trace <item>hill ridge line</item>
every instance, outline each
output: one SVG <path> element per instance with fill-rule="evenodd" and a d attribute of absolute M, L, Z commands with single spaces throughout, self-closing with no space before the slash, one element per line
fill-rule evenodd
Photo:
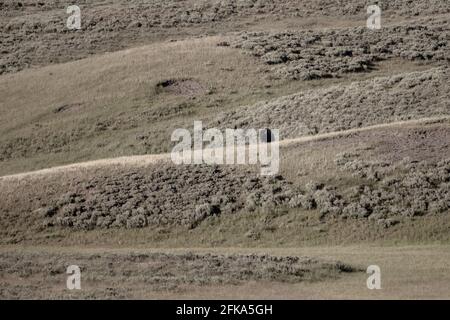
<path fill-rule="evenodd" d="M 161 161 L 166 161 L 171 159 L 171 153 L 164 153 L 160 154 L 133 155 L 87 161 L 42 169 L 9 175 L 0 176 L 0 181 L 4 181 L 12 179 L 21 179 L 26 177 L 53 174 L 72 171 L 80 169 L 85 169 L 106 166 L 118 166 L 122 165 L 137 166 L 144 166 L 150 164 L 154 164 Z M 287 146 L 291 144 L 317 141 L 339 137 L 343 137 L 350 134 L 405 125 L 424 124 L 428 123 L 443 122 L 450 120 L 450 114 L 449 116 L 431 117 L 411 120 L 407 120 L 378 124 L 364 127 L 332 132 L 282 140 L 279 142 L 280 146 Z"/>

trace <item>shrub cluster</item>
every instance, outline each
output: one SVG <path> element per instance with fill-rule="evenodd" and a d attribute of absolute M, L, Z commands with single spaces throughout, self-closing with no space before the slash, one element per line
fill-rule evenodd
<path fill-rule="evenodd" d="M 450 81 L 450 73 L 448 68 L 438 68 L 420 72 L 416 72 L 355 82 L 351 84 L 334 86 L 300 92 L 295 94 L 221 113 L 208 126 L 223 128 L 276 128 L 280 130 L 282 139 L 357 128 L 394 121 L 416 119 L 435 116 L 450 115 L 450 93 L 447 85 Z"/>
<path fill-rule="evenodd" d="M 261 59 L 267 64 L 274 66 L 274 70 L 278 77 L 296 80 L 308 80 L 339 77 L 346 73 L 369 71 L 376 62 L 396 57 L 412 60 L 443 62 L 447 65 L 450 60 L 450 48 L 447 43 L 450 36 L 450 29 L 446 20 L 429 20 L 424 26 L 423 21 L 406 25 L 383 27 L 380 31 L 374 32 L 364 26 L 337 30 L 317 30 L 274 32 L 244 32 L 232 45 L 237 48 L 241 48 L 252 55 Z"/>
<path fill-rule="evenodd" d="M 41 211 L 45 218 L 45 226 L 54 225 L 79 229 L 110 228 L 141 228 L 150 225 L 156 226 L 167 225 L 182 225 L 194 227 L 210 216 L 235 213 L 245 207 L 250 210 L 263 209 L 269 210 L 288 201 L 293 194 L 293 187 L 280 176 L 270 177 L 261 177 L 253 169 L 229 166 L 175 166 L 168 164 L 123 174 L 94 177 L 86 181 L 71 181 L 68 187 L 69 191 L 58 199 L 54 199 Z"/>

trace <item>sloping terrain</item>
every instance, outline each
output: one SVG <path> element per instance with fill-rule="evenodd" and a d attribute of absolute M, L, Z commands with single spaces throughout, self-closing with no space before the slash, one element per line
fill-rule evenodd
<path fill-rule="evenodd" d="M 377 62 L 395 57 L 410 60 L 444 63 L 450 62 L 450 49 L 447 44 L 450 37 L 450 31 L 446 17 L 440 18 L 428 18 L 391 25 L 375 32 L 363 26 L 359 27 L 336 29 L 275 32 L 242 33 L 232 44 L 235 48 L 241 48 L 270 65 L 274 65 L 273 69 L 276 77 L 284 77 L 296 80 L 307 80 L 325 78 L 340 77 L 346 73 L 370 71 Z"/>
<path fill-rule="evenodd" d="M 338 85 L 327 88 L 306 91 L 267 102 L 262 102 L 235 110 L 221 113 L 211 125 L 212 127 L 231 128 L 235 127 L 244 128 L 279 128 L 283 138 L 290 138 L 321 133 L 345 130 L 401 120 L 416 119 L 438 116 L 450 116 L 450 96 L 448 91 L 449 75 L 449 68 L 443 68 L 414 73 L 406 73 L 389 77 L 384 77 L 358 82 L 353 82 L 348 85 Z"/>
<path fill-rule="evenodd" d="M 115 51 L 138 44 L 191 35 L 217 34 L 260 25 L 268 27 L 287 19 L 291 24 L 300 24 L 306 20 L 311 24 L 322 24 L 316 20 L 321 17 L 325 23 L 356 20 L 365 21 L 366 6 L 373 3 L 369 1 L 315 0 L 288 1 L 280 0 L 209 0 L 157 1 L 137 0 L 128 1 L 106 0 L 81 0 L 76 3 L 81 8 L 82 18 L 82 32 L 69 32 L 65 26 L 68 16 L 66 12 L 67 2 L 56 0 L 37 2 L 33 0 L 7 0 L 0 3 L 0 41 L 0 49 L 2 56 L 0 63 L 0 74 L 17 71 L 32 66 L 40 66 L 52 63 L 59 63 L 81 58 L 94 54 Z M 400 16 L 405 19 L 423 15 L 433 15 L 450 13 L 450 5 L 444 1 L 436 0 L 414 1 L 400 0 L 392 1 L 377 1 L 384 13 L 384 18 L 391 19 Z"/>
<path fill-rule="evenodd" d="M 338 79 L 308 81 L 266 80 L 260 77 L 258 69 L 260 64 L 232 49 L 214 46 L 219 39 L 211 39 L 164 45 L 162 49 L 144 48 L 130 52 L 120 52 L 107 57 L 54 67 L 47 70 L 2 77 L 0 91 L 4 99 L 0 102 L 1 124 L 0 151 L 1 175 L 75 162 L 128 155 L 169 152 L 174 144 L 170 140 L 171 133 L 178 128 L 192 129 L 194 120 L 203 120 L 206 126 L 223 128 L 250 127 L 262 128 L 269 125 L 281 130 L 282 139 L 327 132 L 362 127 L 375 124 L 449 114 L 447 84 L 449 71 L 445 67 L 381 78 L 393 69 L 425 69 L 421 66 L 410 66 L 395 62 L 372 73 Z M 162 87 L 164 79 L 185 79 L 190 75 L 192 80 L 177 85 Z M 218 70 L 222 64 L 233 65 L 232 69 L 225 71 Z M 181 88 L 190 82 L 185 94 L 179 94 Z M 94 68 L 99 64 L 106 66 L 100 70 Z M 185 51 L 197 48 L 181 58 Z M 203 63 L 206 56 L 212 65 Z M 77 70 L 76 75 L 68 78 L 73 70 Z M 299 92 L 293 95 L 277 98 L 294 92 Z M 109 78 L 121 79 L 113 83 Z M 181 75 L 178 68 L 186 69 Z M 138 64 L 136 58 L 146 62 Z M 220 72 L 217 78 L 214 70 Z M 189 88 L 201 88 L 193 91 Z"/>
<path fill-rule="evenodd" d="M 36 203 L 31 202 L 24 215 L 17 215 L 17 205 L 13 199 L 15 192 L 2 192 L 6 201 L 11 194 L 10 205 L 4 204 L 6 221 L 15 221 L 16 225 L 36 227 L 40 224 L 44 227 L 59 226 L 78 229 L 111 228 L 142 228 L 148 226 L 185 225 L 192 228 L 208 217 L 223 214 L 230 214 L 240 210 L 245 206 L 248 197 L 253 196 L 260 202 L 260 206 L 279 204 L 289 198 L 292 191 L 287 183 L 280 178 L 262 178 L 254 171 L 245 168 L 200 166 L 175 166 L 169 163 L 151 166 L 147 168 L 108 170 L 101 170 L 92 175 L 89 171 L 83 178 L 79 173 L 66 180 L 67 185 L 59 185 L 52 192 L 51 179 L 41 196 L 35 194 Z M 35 223 L 30 218 L 29 211 L 34 212 Z M 43 182 L 39 176 L 32 184 Z M 8 212 L 17 218 L 7 218 Z M 8 226 L 5 230 L 13 230 L 12 226 Z M 63 189 L 66 194 L 60 194 Z"/>
<path fill-rule="evenodd" d="M 354 297 L 385 298 L 382 294 L 368 294 L 360 272 L 370 264 L 381 264 L 387 297 L 448 297 L 448 246 L 450 239 L 450 108 L 449 1 L 436 0 L 381 0 L 382 30 L 368 30 L 366 24 L 368 1 L 312 0 L 117 1 L 111 0 L 80 1 L 83 29 L 71 32 L 65 27 L 67 2 L 59 1 L 6 0 L 0 3 L 0 298 L 114 298 L 179 297 L 195 291 L 194 297 L 235 297 L 241 289 L 243 297 L 299 297 L 302 288 L 317 297 Z M 194 121 L 202 121 L 204 128 L 280 129 L 280 174 L 264 178 L 256 165 L 175 165 L 170 158 L 172 132 L 182 127 L 192 132 Z M 65 291 L 65 269 L 70 263 L 82 266 L 84 289 L 79 294 Z M 405 269 L 412 278 L 405 279 Z"/>
<path fill-rule="evenodd" d="M 411 20 L 395 21 L 378 31 L 367 30 L 364 25 L 333 29 L 300 29 L 288 31 L 229 33 L 215 37 L 189 38 L 174 42 L 165 41 L 68 63 L 6 75 L 0 78 L 0 121 L 1 127 L 0 150 L 1 174 L 14 173 L 81 161 L 129 155 L 170 152 L 172 145 L 168 138 L 175 128 L 190 128 L 194 120 L 200 120 L 222 128 L 226 126 L 270 125 L 281 129 L 284 138 L 352 128 L 392 121 L 448 114 L 448 47 L 449 33 L 445 6 L 430 4 L 442 15 L 426 16 L 427 9 Z M 34 7 L 26 5 L 9 19 L 25 14 Z M 255 3 L 253 9 L 260 7 L 273 13 L 270 6 Z M 403 11 L 396 11 L 401 5 L 386 4 L 401 16 Z M 346 12 L 360 7 L 344 6 Z M 36 50 L 29 50 L 29 56 L 36 57 Z M 109 8 L 114 5 L 105 3 L 100 5 Z"/>
<path fill-rule="evenodd" d="M 448 118 L 420 123 L 414 122 L 351 132 L 304 142 L 292 140 L 282 144 L 281 175 L 272 177 L 260 177 L 258 169 L 244 166 L 175 166 L 168 157 L 156 163 L 146 162 L 132 164 L 125 157 L 121 166 L 116 163 L 82 167 L 45 173 L 5 177 L 0 179 L 3 212 L 2 227 L 2 242 L 9 243 L 36 241 L 46 243 L 54 242 L 47 235 L 80 230 L 131 229 L 147 229 L 148 234 L 142 233 L 138 238 L 144 239 L 165 230 L 168 236 L 177 229 L 184 233 L 216 221 L 226 221 L 233 216 L 253 219 L 257 215 L 270 226 L 273 219 L 284 220 L 294 217 L 285 227 L 293 231 L 304 228 L 303 219 L 312 214 L 325 229 L 339 221 L 347 221 L 352 226 L 355 220 L 377 230 L 374 237 L 379 239 L 391 233 L 391 228 L 399 230 L 421 217 L 448 219 L 450 204 L 450 124 Z M 277 226 L 255 229 L 250 223 L 241 235 L 258 240 L 262 233 L 276 235 Z M 223 237 L 233 232 L 233 226 L 225 226 L 221 232 Z M 368 237 L 363 232 L 354 237 Z M 445 234 L 436 235 L 441 239 L 447 238 Z M 205 242 L 214 243 L 213 237 Z M 440 227 L 448 228 L 448 222 Z M 236 240 L 232 237 L 225 242 Z M 335 243 L 343 240 L 334 239 Z"/>

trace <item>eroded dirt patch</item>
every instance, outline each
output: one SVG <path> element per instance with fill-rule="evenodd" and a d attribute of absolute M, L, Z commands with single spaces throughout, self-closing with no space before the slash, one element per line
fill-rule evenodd
<path fill-rule="evenodd" d="M 71 104 L 64 104 L 54 109 L 53 108 L 53 113 L 57 113 L 56 114 L 64 112 L 70 112 L 68 111 L 74 112 L 78 111 L 82 108 L 83 104 L 81 103 L 73 103 Z"/>
<path fill-rule="evenodd" d="M 157 89 L 164 92 L 168 92 L 177 95 L 190 96 L 194 96 L 203 94 L 207 92 L 205 86 L 193 79 L 170 79 L 168 80 L 162 81 L 157 84 Z"/>

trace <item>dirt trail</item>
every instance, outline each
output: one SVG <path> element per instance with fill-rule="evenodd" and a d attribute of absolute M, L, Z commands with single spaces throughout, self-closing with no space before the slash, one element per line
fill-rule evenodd
<path fill-rule="evenodd" d="M 27 172 L 0 177 L 0 181 L 5 181 L 11 179 L 21 179 L 33 176 L 54 174 L 73 171 L 81 169 L 95 168 L 109 166 L 144 166 L 161 162 L 167 162 L 171 160 L 171 153 L 165 153 L 163 154 L 155 154 L 132 156 L 128 156 L 83 162 L 49 168 L 35 171 Z M 290 139 L 280 141 L 280 146 L 287 146 L 291 144 L 315 141 L 337 137 L 342 137 L 350 134 L 367 131 L 406 125 L 410 125 L 425 124 L 431 122 L 440 122 L 450 120 L 450 116 L 441 116 L 443 117 L 424 118 L 420 119 L 387 123 L 352 129 L 321 134 Z"/>

